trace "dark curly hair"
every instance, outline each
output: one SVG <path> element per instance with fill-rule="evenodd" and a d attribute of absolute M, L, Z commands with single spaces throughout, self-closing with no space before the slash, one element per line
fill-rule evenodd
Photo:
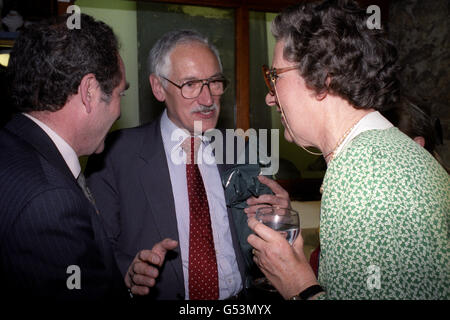
<path fill-rule="evenodd" d="M 435 149 L 436 145 L 443 143 L 442 127 L 441 127 L 439 119 L 431 116 L 429 109 L 424 102 L 409 96 L 402 96 L 396 104 L 391 109 L 381 112 L 394 126 L 410 137 L 413 138 L 420 136 L 425 139 L 425 149 L 432 153 Z"/>
<path fill-rule="evenodd" d="M 111 28 L 101 21 L 97 21 L 89 15 L 81 14 L 80 19 L 80 29 L 69 29 L 67 25 L 68 15 L 47 20 L 27 27 L 21 34 L 16 41 L 11 54 L 8 69 L 8 74 L 12 102 L 17 110 L 22 112 L 35 111 L 56 111 L 62 108 L 70 96 L 77 93 L 81 80 L 86 74 L 94 73 L 104 94 L 104 99 L 108 101 L 113 90 L 120 83 L 122 76 L 119 64 L 118 41 Z"/>
<path fill-rule="evenodd" d="M 435 158 L 448 173 L 450 173 L 450 169 L 438 153 L 436 147 L 443 144 L 443 134 L 441 124 L 439 118 L 432 116 L 428 104 L 425 100 L 410 96 L 402 95 L 398 101 L 394 104 L 392 108 L 381 112 L 391 123 L 408 136 L 413 139 L 416 137 L 423 137 L 425 141 L 424 148 L 435 157 Z"/>
<path fill-rule="evenodd" d="M 300 64 L 299 71 L 308 86 L 318 94 L 326 92 L 342 97 L 358 109 L 369 109 L 382 110 L 388 108 L 398 99 L 399 89 L 399 82 L 396 75 L 399 69 L 397 62 L 397 52 L 394 46 L 386 37 L 382 30 L 369 29 L 366 24 L 369 15 L 357 5 L 356 1 L 340 0 L 331 0 L 318 3 L 301 4 L 290 7 L 276 17 L 272 24 L 272 31 L 277 41 L 284 41 L 283 56 L 286 60 Z"/>

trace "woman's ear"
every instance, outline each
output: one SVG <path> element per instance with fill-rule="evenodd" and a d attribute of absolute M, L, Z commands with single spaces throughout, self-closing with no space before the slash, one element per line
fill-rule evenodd
<path fill-rule="evenodd" d="M 323 91 L 325 92 L 322 92 L 318 94 L 315 95 L 317 96 L 315 96 L 317 101 L 321 101 L 326 97 L 328 92 L 327 91 Z"/>
<path fill-rule="evenodd" d="M 326 89 L 324 89 L 324 91 L 318 94 L 316 94 L 316 98 L 318 101 L 322 101 L 327 95 L 328 93 L 328 89 L 331 82 L 331 77 L 329 76 L 328 75 L 325 81 L 326 85 Z"/>
<path fill-rule="evenodd" d="M 418 137 L 414 137 L 413 139 L 415 142 L 423 147 L 425 147 L 425 138 L 421 136 L 416 136 Z"/>
<path fill-rule="evenodd" d="M 163 102 L 165 101 L 165 91 L 160 79 L 160 78 L 153 74 L 152 73 L 149 77 L 150 86 L 151 86 L 153 94 L 158 101 Z"/>

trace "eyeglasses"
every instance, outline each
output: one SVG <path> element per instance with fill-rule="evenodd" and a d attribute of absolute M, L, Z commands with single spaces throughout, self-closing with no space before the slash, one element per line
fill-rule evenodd
<path fill-rule="evenodd" d="M 266 65 L 263 65 L 262 68 L 264 79 L 267 86 L 269 90 L 269 92 L 272 96 L 275 95 L 275 84 L 279 74 L 296 69 L 300 66 L 299 65 L 283 68 L 270 68 Z"/>
<path fill-rule="evenodd" d="M 202 79 L 196 80 L 191 80 L 186 82 L 181 85 L 179 85 L 168 79 L 163 76 L 160 76 L 181 90 L 181 94 L 184 98 L 189 99 L 193 99 L 198 97 L 202 91 L 203 88 L 206 84 L 212 96 L 218 96 L 222 95 L 225 91 L 228 85 L 228 80 L 223 77 L 219 78 Z"/>
<path fill-rule="evenodd" d="M 322 153 L 313 152 L 303 147 L 292 130 L 289 124 L 289 120 L 287 118 L 279 98 L 277 92 L 275 85 L 276 81 L 278 77 L 278 74 L 292 70 L 297 69 L 299 65 L 283 68 L 278 68 L 280 69 L 275 68 L 269 69 L 268 65 L 263 65 L 262 67 L 264 79 L 267 86 L 269 90 L 269 92 L 272 96 L 276 96 L 276 104 L 279 106 L 281 113 L 285 120 L 286 127 L 294 141 L 294 142 L 307 152 L 314 155 L 322 155 Z"/>

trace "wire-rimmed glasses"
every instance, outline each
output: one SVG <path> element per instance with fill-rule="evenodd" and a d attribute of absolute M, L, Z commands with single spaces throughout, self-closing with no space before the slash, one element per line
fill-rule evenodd
<path fill-rule="evenodd" d="M 228 80 L 223 77 L 218 77 L 206 79 L 191 80 L 184 82 L 181 86 L 163 76 L 160 76 L 164 79 L 181 90 L 181 94 L 184 98 L 188 99 L 192 99 L 196 98 L 201 94 L 202 90 L 205 85 L 207 86 L 212 96 L 219 96 L 223 94 L 228 86 Z"/>

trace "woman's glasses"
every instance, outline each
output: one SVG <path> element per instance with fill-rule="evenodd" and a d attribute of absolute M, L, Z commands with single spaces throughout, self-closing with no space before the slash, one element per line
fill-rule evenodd
<path fill-rule="evenodd" d="M 269 90 L 269 92 L 272 96 L 275 95 L 275 84 L 279 74 L 292 70 L 296 69 L 300 66 L 299 65 L 283 68 L 270 68 L 266 65 L 263 65 L 262 68 L 264 79 L 267 86 Z"/>
<path fill-rule="evenodd" d="M 279 106 L 281 113 L 285 120 L 286 127 L 294 141 L 298 145 L 307 152 L 313 155 L 322 155 L 322 153 L 313 152 L 303 147 L 292 130 L 291 129 L 289 124 L 289 120 L 287 119 L 277 93 L 275 86 L 278 75 L 281 73 L 296 69 L 300 66 L 299 65 L 283 68 L 273 68 L 269 69 L 268 65 L 263 65 L 262 67 L 264 79 L 267 86 L 269 90 L 269 92 L 272 96 L 276 96 L 277 104 Z"/>

